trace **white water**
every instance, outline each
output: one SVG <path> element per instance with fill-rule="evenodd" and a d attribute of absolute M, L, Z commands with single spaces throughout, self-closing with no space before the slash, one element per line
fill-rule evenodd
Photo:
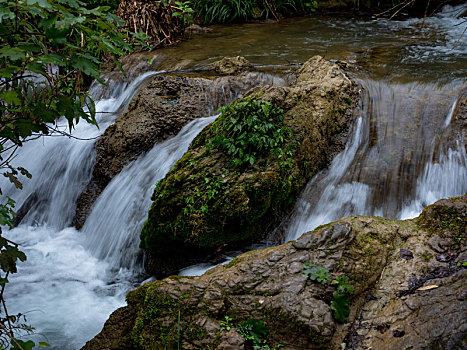
<path fill-rule="evenodd" d="M 216 118 L 210 117 L 195 120 L 181 130 L 177 136 L 158 145 L 125 169 L 112 180 L 97 200 L 82 230 L 86 236 L 86 247 L 92 255 L 109 262 L 114 266 L 126 267 L 135 272 L 143 267 L 138 261 L 138 256 L 141 252 L 138 248 L 139 235 L 151 203 L 151 197 L 154 185 L 165 176 L 179 158 L 185 153 L 194 137 L 206 126 Z"/>
<path fill-rule="evenodd" d="M 29 259 L 24 263 L 19 264 L 19 273 L 10 277 L 11 282 L 6 289 L 6 297 L 10 314 L 25 313 L 29 322 L 37 328 L 37 340 L 50 342 L 55 349 L 77 349 L 99 331 L 110 312 L 123 305 L 125 293 L 134 286 L 137 269 L 132 269 L 138 245 L 132 244 L 132 251 L 123 253 L 126 241 L 132 237 L 135 242 L 150 204 L 150 193 L 153 186 L 173 165 L 186 150 L 190 142 L 199 131 L 214 118 L 202 118 L 185 127 L 178 136 L 163 143 L 126 168 L 109 185 L 91 212 L 88 223 L 81 232 L 65 227 L 70 224 L 74 214 L 76 198 L 89 180 L 95 160 L 94 143 L 93 138 L 101 134 L 128 105 L 131 100 L 148 79 L 158 72 L 148 72 L 136 79 L 130 84 L 115 86 L 110 98 L 97 102 L 96 109 L 99 113 L 99 129 L 86 123 L 79 123 L 73 133 L 74 137 L 91 139 L 87 141 L 62 137 L 48 137 L 26 143 L 15 158 L 15 164 L 26 165 L 33 176 L 31 180 L 23 179 L 24 189 L 20 192 L 3 179 L 1 185 L 6 195 L 12 196 L 17 202 L 17 208 L 21 207 L 31 193 L 36 193 L 40 201 L 36 201 L 18 227 L 5 232 L 5 236 L 20 244 Z M 110 240 L 109 235 L 123 235 L 128 232 L 133 235 L 119 240 Z M 122 265 L 131 269 L 118 268 L 120 259 L 124 260 Z M 124 208 L 131 208 L 135 210 L 126 212 Z M 95 93 L 100 94 L 98 85 Z M 111 248 L 115 254 L 108 254 Z"/>
<path fill-rule="evenodd" d="M 32 175 L 32 179 L 22 178 L 24 189 L 19 191 L 4 178 L 0 179 L 0 184 L 5 196 L 11 196 L 16 202 L 16 209 L 20 208 L 26 201 L 30 195 L 36 195 L 39 200 L 35 202 L 21 222 L 27 225 L 40 225 L 47 224 L 47 226 L 62 229 L 70 224 L 74 214 L 76 200 L 83 189 L 89 181 L 95 161 L 94 139 L 102 134 L 105 130 L 127 107 L 131 100 L 148 79 L 160 72 L 148 72 L 141 76 L 129 85 L 121 84 L 115 87 L 111 98 L 96 102 L 97 120 L 100 128 L 81 121 L 76 127 L 72 134 L 74 138 L 89 139 L 84 141 L 59 135 L 45 137 L 24 143 L 11 164 L 21 166 L 25 166 Z M 90 92 L 98 94 L 104 86 L 96 85 Z M 67 121 L 59 123 L 59 129 L 67 131 Z"/>

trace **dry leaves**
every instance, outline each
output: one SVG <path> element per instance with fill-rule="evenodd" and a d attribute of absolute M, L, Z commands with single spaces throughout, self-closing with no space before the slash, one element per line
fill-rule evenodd
<path fill-rule="evenodd" d="M 183 35 L 185 26 L 180 17 L 171 15 L 176 11 L 171 2 L 166 2 L 166 6 L 163 1 L 147 0 L 122 0 L 117 11 L 117 15 L 126 23 L 125 28 L 130 31 L 136 32 L 143 31 L 147 36 L 148 40 L 147 44 L 156 47 L 175 44 Z"/>

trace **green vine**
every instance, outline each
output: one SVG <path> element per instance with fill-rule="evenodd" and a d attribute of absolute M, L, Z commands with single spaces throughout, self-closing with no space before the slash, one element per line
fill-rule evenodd
<path fill-rule="evenodd" d="M 354 294 L 354 288 L 347 276 L 343 275 L 336 278 L 331 281 L 331 285 L 336 286 L 336 290 L 333 293 L 333 299 L 331 302 L 331 308 L 335 320 L 341 323 L 345 322 L 350 313 L 349 301 L 349 297 Z M 322 264 L 306 263 L 304 266 L 304 274 L 308 275 L 311 280 L 327 286 L 330 276 L 329 270 Z"/>

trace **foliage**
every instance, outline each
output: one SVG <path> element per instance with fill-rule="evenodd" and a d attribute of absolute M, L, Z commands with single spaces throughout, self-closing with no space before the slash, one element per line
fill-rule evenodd
<path fill-rule="evenodd" d="M 208 146 L 213 146 L 222 150 L 231 157 L 230 165 L 235 168 L 239 168 L 254 164 L 259 157 L 270 154 L 279 158 L 283 156 L 283 147 L 291 132 L 283 123 L 283 112 L 280 108 L 276 108 L 269 102 L 248 98 L 243 100 L 238 100 L 230 105 L 220 108 L 222 115 L 221 122 L 216 124 L 214 132 L 215 136 L 209 140 Z"/>
<path fill-rule="evenodd" d="M 87 92 L 87 85 L 93 78 L 103 83 L 99 75 L 99 65 L 104 54 L 109 52 L 118 65 L 117 57 L 131 51 L 132 47 L 127 42 L 128 34 L 117 29 L 124 24 L 118 17 L 108 12 L 109 7 L 100 7 L 88 10 L 80 0 L 60 0 L 14 1 L 0 0 L 0 76 L 2 80 L 0 84 L 0 169 L 9 169 L 3 173 L 19 188 L 18 173 L 30 176 L 24 168 L 14 168 L 10 164 L 12 153 L 28 139 L 56 131 L 53 125 L 61 117 L 65 118 L 70 130 L 80 118 L 97 126 L 95 107 Z"/>
<path fill-rule="evenodd" d="M 230 329 L 234 327 L 234 326 L 232 322 L 232 318 L 228 316 L 225 316 L 225 321 L 220 321 L 220 326 L 221 326 L 219 331 L 221 332 L 224 331 L 230 331 Z"/>
<path fill-rule="evenodd" d="M 324 285 L 327 284 L 329 277 L 329 270 L 323 265 L 321 264 L 307 263 L 305 264 L 304 265 L 304 274 L 308 275 L 309 277 L 312 281 L 316 281 Z"/>
<path fill-rule="evenodd" d="M 290 13 L 305 12 L 308 8 L 308 3 L 303 3 L 298 0 L 197 0 L 192 3 L 195 14 L 203 19 L 206 24 L 239 22 L 246 21 L 253 18 L 268 18 L 273 17 L 277 19 L 282 15 Z"/>
<path fill-rule="evenodd" d="M 117 9 L 119 5 L 120 0 L 87 0 L 86 3 L 86 7 L 89 8 L 94 8 L 100 6 L 108 6 L 113 10 Z"/>
<path fill-rule="evenodd" d="M 9 197 L 7 197 L 7 202 L 4 204 L 0 204 L 0 226 L 8 226 L 12 227 L 13 225 L 13 221 L 15 217 L 15 213 L 13 209 L 15 205 L 15 201 Z"/>
<path fill-rule="evenodd" d="M 235 327 L 233 323 L 233 319 L 229 316 L 225 316 L 225 321 L 220 321 L 220 328 L 218 334 L 221 332 L 228 332 L 232 329 L 235 328 L 239 334 L 243 337 L 246 342 L 250 342 L 254 349 L 270 350 L 274 350 L 279 349 L 283 345 L 279 344 L 272 347 L 266 342 L 266 337 L 269 331 L 262 321 L 258 321 L 255 319 L 251 318 L 239 324 Z"/>
<path fill-rule="evenodd" d="M 335 285 L 336 289 L 333 293 L 333 299 L 331 302 L 331 310 L 333 311 L 334 319 L 339 322 L 344 323 L 350 312 L 349 303 L 349 297 L 354 294 L 354 288 L 351 284 L 347 276 L 343 275 L 331 281 L 331 285 Z M 304 274 L 307 274 L 312 281 L 316 281 L 324 285 L 327 284 L 330 276 L 329 271 L 323 264 L 307 263 L 304 266 Z"/>
<path fill-rule="evenodd" d="M 204 22 L 208 24 L 219 23 L 227 23 L 245 21 L 250 18 L 253 12 L 253 1 L 245 0 L 198 0 L 193 3 L 194 9 L 196 14 L 203 18 Z"/>
<path fill-rule="evenodd" d="M 269 331 L 262 321 L 258 321 L 252 318 L 248 319 L 249 320 L 243 322 L 237 326 L 237 330 L 242 337 L 246 340 L 252 340 L 254 345 L 258 345 L 262 344 L 264 339 L 267 335 Z"/>
<path fill-rule="evenodd" d="M 174 9 L 177 10 L 171 14 L 174 17 L 179 17 L 187 26 L 193 23 L 193 19 L 192 15 L 194 11 L 191 6 L 191 2 L 189 1 L 175 1 L 174 4 L 169 5 Z"/>
<path fill-rule="evenodd" d="M 333 297 L 334 299 L 331 303 L 331 308 L 334 313 L 334 318 L 339 322 L 344 322 L 349 315 L 350 311 L 349 304 L 349 296 L 354 295 L 354 287 L 350 283 L 348 277 L 344 275 L 339 277 L 331 282 L 332 284 L 337 286 L 337 289 L 333 293 Z"/>
<path fill-rule="evenodd" d="M 195 187 L 193 193 L 185 198 L 185 206 L 183 210 L 183 214 L 188 216 L 200 217 L 208 213 L 210 203 L 215 200 L 218 194 L 222 192 L 223 184 L 228 180 L 224 179 L 225 175 L 221 176 L 222 177 L 217 176 L 213 173 L 210 173 L 203 177 L 203 187 Z"/>

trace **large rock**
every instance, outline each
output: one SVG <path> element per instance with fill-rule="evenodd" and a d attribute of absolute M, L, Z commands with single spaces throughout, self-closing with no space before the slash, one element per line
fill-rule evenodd
<path fill-rule="evenodd" d="M 282 344 L 285 349 L 465 349 L 467 345 L 466 260 L 467 194 L 462 197 L 441 201 L 429 207 L 418 219 L 402 221 L 373 217 L 356 216 L 343 219 L 301 236 L 298 240 L 279 246 L 246 253 L 224 266 L 217 266 L 199 277 L 186 277 L 174 276 L 144 285 L 127 295 L 128 305 L 112 314 L 101 332 L 83 348 L 87 350 L 144 349 L 244 349 L 246 344 L 235 326 L 250 318 L 263 322 L 269 330 L 266 341 L 271 346 Z M 330 273 L 329 281 L 343 275 L 348 276 L 356 292 L 350 297 L 350 314 L 345 323 L 336 323 L 331 305 L 335 288 L 331 283 L 323 284 L 310 280 L 304 273 L 305 263 L 323 264 Z M 231 317 L 231 330 L 221 328 L 226 316 Z"/>
<path fill-rule="evenodd" d="M 73 223 L 78 229 L 82 227 L 87 216 L 94 202 L 113 177 L 119 173 L 125 165 L 136 159 L 143 153 L 151 149 L 155 144 L 175 135 L 180 131 L 182 127 L 195 118 L 204 117 L 214 114 L 218 107 L 229 103 L 235 98 L 252 88 L 259 85 L 284 84 L 283 80 L 266 74 L 258 73 L 248 73 L 244 75 L 220 77 L 199 77 L 160 75 L 155 77 L 131 102 L 127 111 L 110 126 L 96 143 L 97 159 L 94 167 L 92 179 L 78 199 L 76 212 Z"/>
<path fill-rule="evenodd" d="M 206 147 L 226 116 L 221 117 L 205 129 L 192 143 L 189 150 L 158 185 L 153 195 L 154 200 L 141 234 L 141 247 L 149 253 L 147 272 L 160 277 L 172 274 L 182 267 L 199 260 L 203 260 L 224 249 L 237 247 L 259 239 L 272 229 L 289 209 L 301 189 L 317 172 L 325 167 L 334 154 L 344 147 L 343 139 L 352 117 L 353 110 L 357 101 L 356 94 L 357 87 L 338 66 L 317 56 L 304 64 L 298 72 L 295 85 L 288 87 L 267 86 L 255 88 L 246 95 L 251 98 L 265 100 L 284 110 L 284 124 L 293 132 L 287 144 L 290 154 L 285 157 L 274 157 L 269 154 L 259 157 L 253 165 L 240 169 L 231 167 L 231 158 L 221 150 Z M 190 203 L 197 203 L 206 202 L 200 210 L 190 211 Z"/>

